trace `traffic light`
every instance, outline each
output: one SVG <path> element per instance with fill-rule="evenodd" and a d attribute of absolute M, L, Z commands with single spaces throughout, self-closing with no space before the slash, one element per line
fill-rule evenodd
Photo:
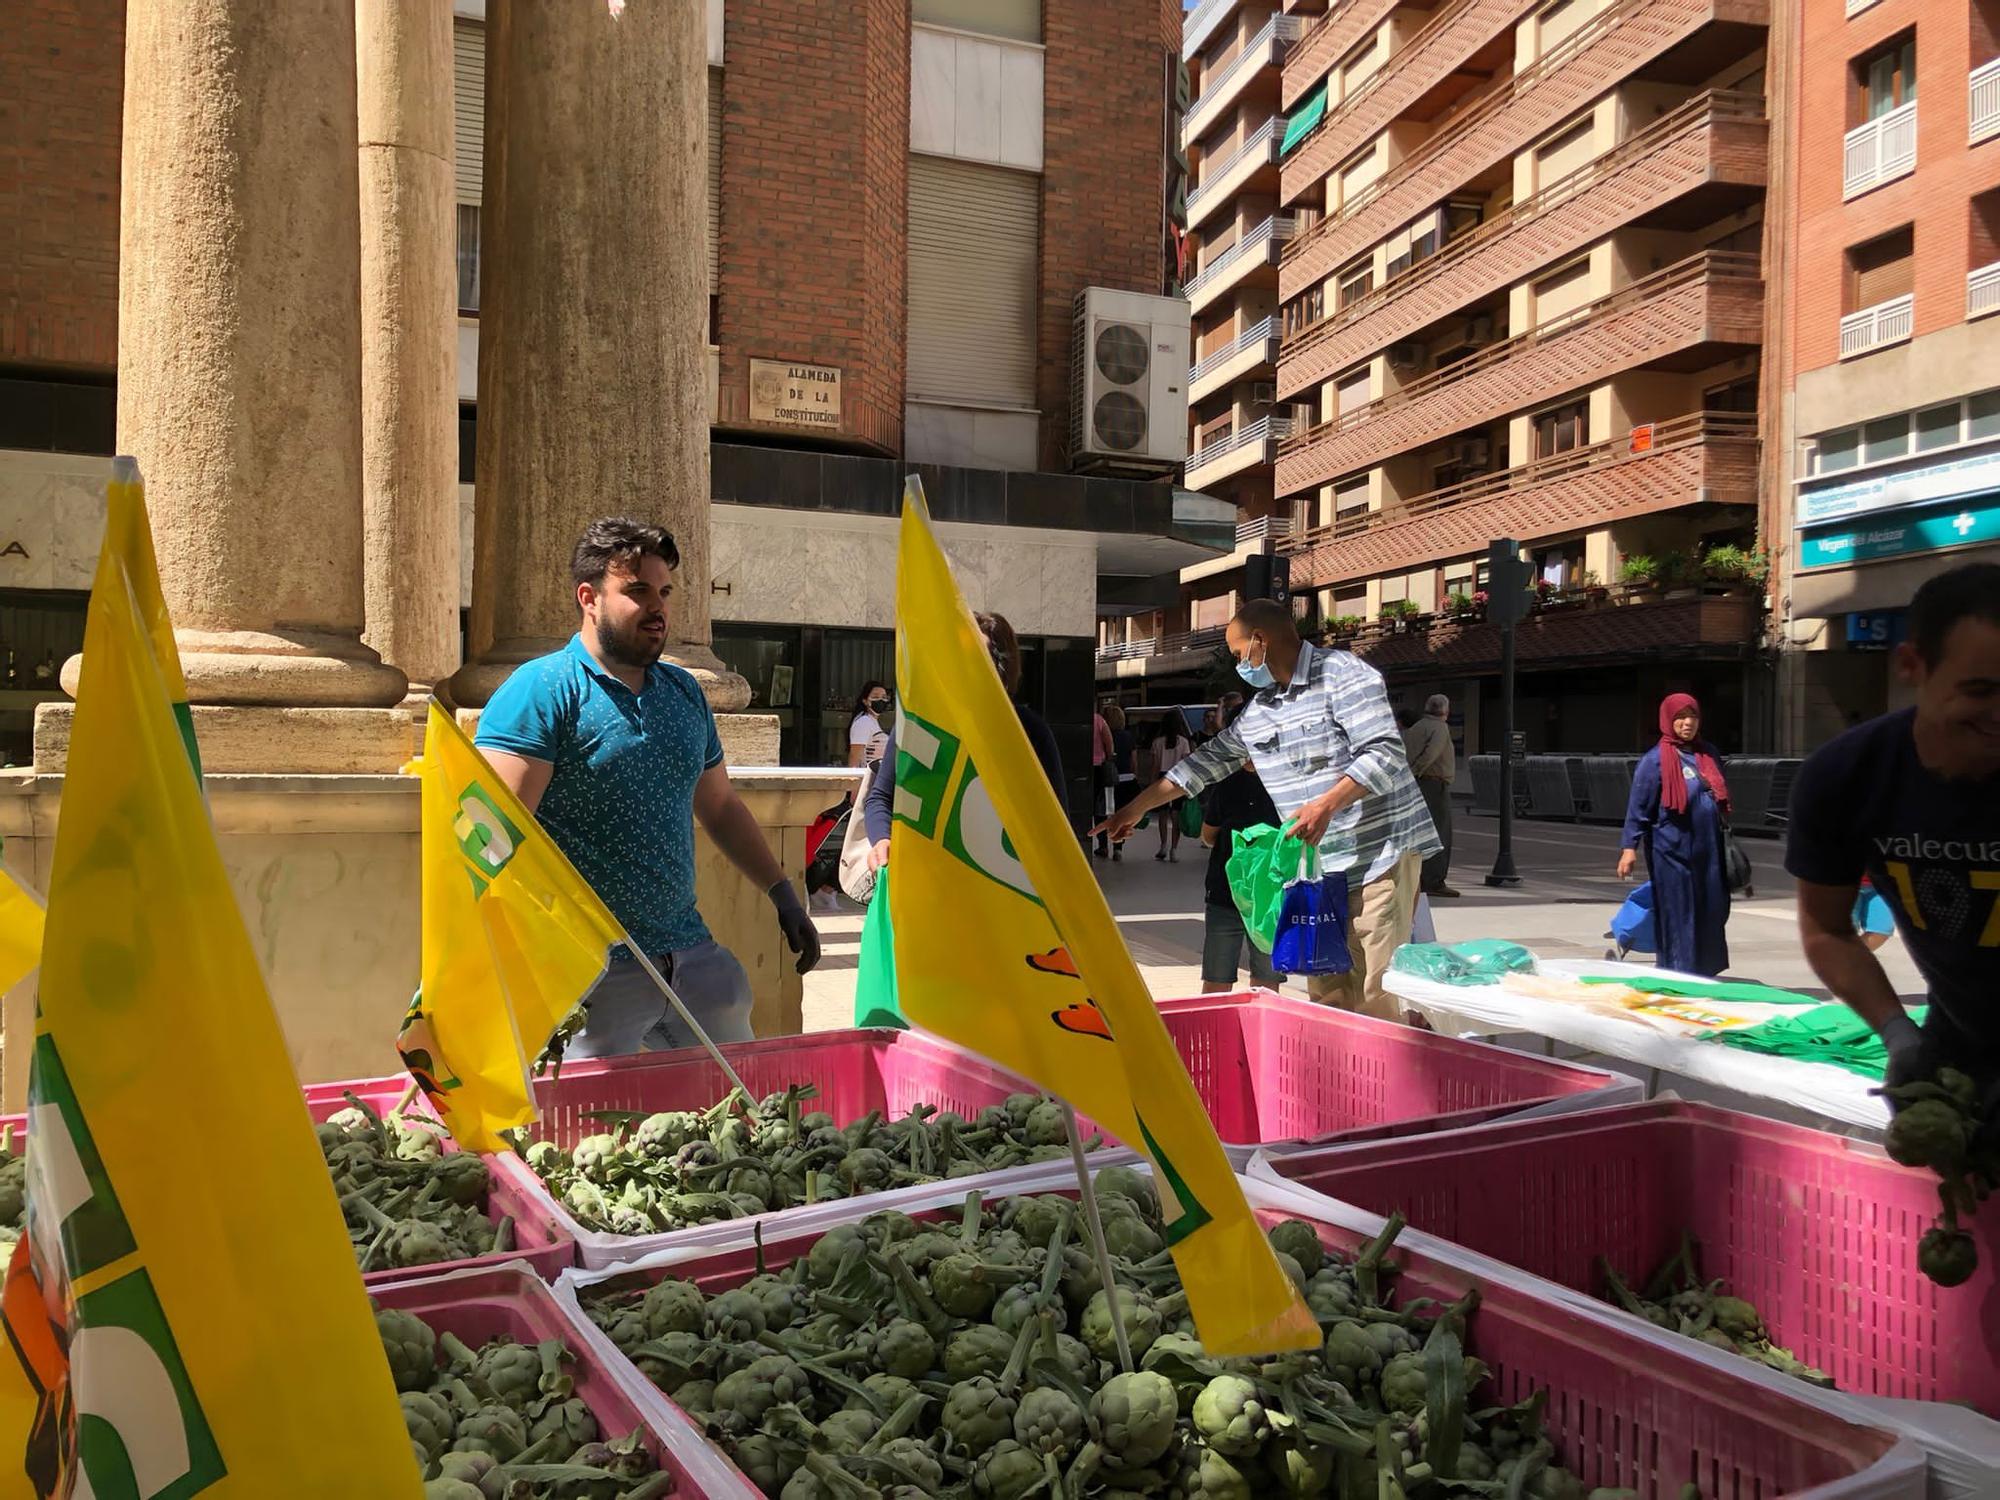
<path fill-rule="evenodd" d="M 1490 541 L 1488 554 L 1487 619 L 1493 623 L 1505 626 L 1518 624 L 1528 613 L 1533 569 L 1521 558 L 1519 543 L 1510 537 Z"/>
<path fill-rule="evenodd" d="M 1289 604 L 1291 597 L 1289 582 L 1289 555 L 1253 554 L 1246 559 L 1243 596 L 1246 600 L 1268 598 L 1281 604 Z"/>

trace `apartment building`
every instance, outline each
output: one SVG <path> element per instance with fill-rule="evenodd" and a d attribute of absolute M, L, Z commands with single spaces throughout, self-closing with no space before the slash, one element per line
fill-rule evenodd
<path fill-rule="evenodd" d="M 892 677 L 895 510 L 907 470 L 922 472 L 974 604 L 1007 612 L 1028 645 L 1028 691 L 1057 727 L 1068 762 L 1086 777 L 1097 592 L 1227 550 L 1227 510 L 1177 493 L 1171 476 L 1185 444 L 1186 410 L 1150 387 L 1151 337 L 1110 338 L 1132 393 L 1100 396 L 1106 439 L 1152 449 L 1154 426 L 1170 431 L 1170 460 L 1112 471 L 1090 460 L 1098 430 L 1072 410 L 1079 294 L 1092 287 L 1162 302 L 1178 235 L 1168 155 L 1181 11 L 1163 0 L 865 0 L 803 8 L 783 0 L 709 0 L 708 207 L 703 237 L 688 246 L 709 265 L 714 648 L 754 686 L 753 710 L 778 715 L 788 763 L 844 760 L 847 713 L 863 680 Z M 118 0 L 44 0 L 0 39 L 0 98 L 18 102 L 14 154 L 0 178 L 0 756 L 24 747 L 34 704 L 57 690 L 34 671 L 77 650 L 102 508 L 102 457 L 113 451 L 124 5 Z M 484 0 L 455 0 L 455 108 L 464 582 L 469 591 L 484 129 Z M 1167 353 L 1169 398 L 1185 387 L 1185 344 Z"/>
<path fill-rule="evenodd" d="M 1783 318 L 1793 370 L 1769 509 L 1783 692 L 1782 747 L 1808 749 L 1853 721 L 1899 702 L 1887 649 L 1902 637 L 1904 607 L 1923 578 L 1962 559 L 2000 560 L 2000 135 L 2000 4 L 1993 0 L 1805 0 L 1800 13 L 1791 212 L 1796 222 Z"/>
<path fill-rule="evenodd" d="M 1488 540 L 1512 535 L 1532 562 L 1540 601 L 1519 634 L 1519 723 L 1532 750 L 1616 750 L 1646 744 L 1664 691 L 1696 691 L 1722 744 L 1740 745 L 1769 700 L 1757 547 L 1760 361 L 1767 309 L 1761 263 L 1770 128 L 1765 103 L 1768 0 L 1338 0 L 1300 32 L 1283 65 L 1280 105 L 1287 115 L 1275 210 L 1296 225 L 1278 264 L 1276 397 L 1290 422 L 1273 467 L 1277 513 L 1289 519 L 1290 584 L 1302 615 L 1384 671 L 1399 701 L 1443 690 L 1464 710 L 1466 748 L 1492 749 L 1499 632 L 1482 617 Z"/>

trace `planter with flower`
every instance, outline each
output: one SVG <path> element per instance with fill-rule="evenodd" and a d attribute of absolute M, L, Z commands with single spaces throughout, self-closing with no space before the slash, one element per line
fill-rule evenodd
<path fill-rule="evenodd" d="M 1407 633 L 1419 622 L 1422 612 L 1419 605 L 1413 600 L 1404 599 L 1384 602 L 1381 607 L 1380 614 L 1382 622 L 1388 631 L 1393 634 Z"/>
<path fill-rule="evenodd" d="M 1621 564 L 1618 577 L 1625 589 L 1627 602 L 1647 602 L 1657 597 L 1660 589 L 1660 564 L 1658 559 L 1646 554 L 1635 554 L 1626 557 Z"/>
<path fill-rule="evenodd" d="M 1723 544 L 1708 548 L 1701 558 L 1702 580 L 1709 586 L 1731 594 L 1748 594 L 1761 592 L 1768 574 L 1768 561 L 1761 549 L 1746 549 L 1733 544 Z"/>

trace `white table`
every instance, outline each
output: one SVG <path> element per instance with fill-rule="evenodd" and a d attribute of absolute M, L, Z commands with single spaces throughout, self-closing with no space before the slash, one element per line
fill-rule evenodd
<path fill-rule="evenodd" d="M 1671 1035 L 1639 1019 L 1627 1019 L 1575 1005 L 1520 994 L 1497 985 L 1463 987 L 1442 984 L 1391 969 L 1384 986 L 1439 1030 L 1455 1034 L 1529 1033 L 1652 1070 L 1654 1074 L 1668 1073 L 1748 1096 L 1766 1099 L 1844 1123 L 1879 1130 L 1886 1126 L 1889 1115 L 1873 1081 L 1835 1066 L 1757 1054 L 1700 1038 Z M 1561 978 L 1593 974 L 1659 977 L 1668 971 L 1607 961 L 1548 960 L 1539 964 L 1541 974 Z M 1774 1015 L 1792 1008 L 1769 1007 Z"/>

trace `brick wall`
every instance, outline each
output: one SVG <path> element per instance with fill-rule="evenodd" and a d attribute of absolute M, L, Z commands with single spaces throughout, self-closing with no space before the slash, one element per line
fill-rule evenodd
<path fill-rule="evenodd" d="M 1170 45 L 1161 36 L 1164 20 L 1154 0 L 1044 0 L 1045 146 L 1037 403 L 1041 411 L 1040 463 L 1044 469 L 1067 469 L 1071 327 L 1075 294 L 1090 285 L 1155 294 L 1163 290 L 1165 271 L 1163 212 L 1167 57 L 1178 50 L 1178 22 Z"/>
<path fill-rule="evenodd" d="M 1967 73 L 1976 59 L 1967 0 L 1881 0 L 1849 20 L 1842 0 L 1804 0 L 1799 67 L 1796 273 L 1792 280 L 1792 328 L 1798 373 L 1838 364 L 1846 249 L 1906 224 L 1914 225 L 1914 337 L 1963 322 L 1972 233 L 1969 198 L 2000 184 L 2000 142 L 1968 147 Z M 1844 202 L 1843 198 L 1843 143 L 1850 121 L 1853 60 L 1914 25 L 1917 32 L 1918 161 L 1912 174 Z"/>
<path fill-rule="evenodd" d="M 802 8 L 789 0 L 731 0 L 724 67 L 721 265 L 718 336 L 724 421 L 744 414 L 750 358 L 792 359 L 842 368 L 843 436 L 892 448 L 900 445 L 904 353 L 905 153 L 908 136 L 909 50 L 907 6 L 891 0 Z"/>
<path fill-rule="evenodd" d="M 120 0 L 15 0 L 0 27 L 0 363 L 103 371 L 115 367 L 120 124 L 123 59 L 123 5 Z"/>

